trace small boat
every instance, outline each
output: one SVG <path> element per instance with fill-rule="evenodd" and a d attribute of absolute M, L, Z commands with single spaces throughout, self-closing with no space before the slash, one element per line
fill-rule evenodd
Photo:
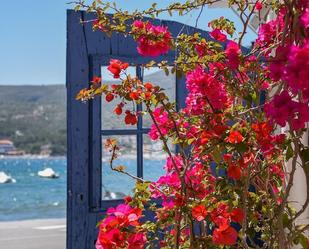
<path fill-rule="evenodd" d="M 0 174 L 0 183 L 15 183 L 16 181 L 16 180 L 12 178 L 12 177 L 8 175 L 4 172 L 1 171 Z"/>
<path fill-rule="evenodd" d="M 38 176 L 42 177 L 43 178 L 53 178 L 51 179 L 59 178 L 59 175 L 51 168 L 47 168 L 41 171 L 38 171 Z"/>
<path fill-rule="evenodd" d="M 126 195 L 124 193 L 118 192 L 105 191 L 102 197 L 104 197 L 101 199 L 106 200 L 112 200 L 123 199 Z"/>

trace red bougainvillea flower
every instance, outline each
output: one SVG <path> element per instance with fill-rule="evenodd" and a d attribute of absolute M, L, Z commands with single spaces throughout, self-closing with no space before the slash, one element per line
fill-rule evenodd
<path fill-rule="evenodd" d="M 144 85 L 144 86 L 148 91 L 152 91 L 153 90 L 153 86 L 152 83 L 148 82 L 147 81 Z"/>
<path fill-rule="evenodd" d="M 114 98 L 114 95 L 111 93 L 110 93 L 106 95 L 105 98 L 107 102 L 111 102 Z"/>
<path fill-rule="evenodd" d="M 125 234 L 118 229 L 116 228 L 115 228 L 103 233 L 103 232 L 100 231 L 98 238 L 99 242 L 96 244 L 99 244 L 95 247 L 98 249 L 101 248 L 108 249 L 121 248 L 125 246 Z"/>
<path fill-rule="evenodd" d="M 241 177 L 241 168 L 238 166 L 234 164 L 230 164 L 227 169 L 227 173 L 228 177 L 235 180 L 239 180 Z"/>
<path fill-rule="evenodd" d="M 124 200 L 126 204 L 130 203 L 132 201 L 132 197 L 130 196 L 126 196 L 125 198 L 124 196 Z"/>
<path fill-rule="evenodd" d="M 228 63 L 231 69 L 237 69 L 240 63 L 240 58 L 239 58 L 241 51 L 237 43 L 233 41 L 229 41 L 229 42 L 225 51 L 228 61 Z"/>
<path fill-rule="evenodd" d="M 93 21 L 93 27 L 98 29 L 103 32 L 104 32 L 107 30 L 105 29 L 103 24 L 99 22 L 98 18 L 97 20 Z"/>
<path fill-rule="evenodd" d="M 211 37 L 219 41 L 224 42 L 226 41 L 227 37 L 226 35 L 222 33 L 219 29 L 214 29 L 213 31 L 209 33 Z"/>
<path fill-rule="evenodd" d="M 120 78 L 120 75 L 121 71 L 127 69 L 129 65 L 130 64 L 122 62 L 119 60 L 115 59 L 111 59 L 110 62 L 110 64 L 107 69 L 112 73 L 114 78 Z"/>
<path fill-rule="evenodd" d="M 195 45 L 195 49 L 199 57 L 201 57 L 205 56 L 208 48 L 206 41 L 201 41 L 201 42 Z"/>
<path fill-rule="evenodd" d="M 95 75 L 91 81 L 91 83 L 97 85 L 97 84 L 101 84 L 101 77 L 96 76 Z"/>
<path fill-rule="evenodd" d="M 137 122 L 137 116 L 129 111 L 128 109 L 125 113 L 126 114 L 125 118 L 125 122 L 126 124 L 135 125 Z"/>
<path fill-rule="evenodd" d="M 230 143 L 235 144 L 241 143 L 244 139 L 244 138 L 240 132 L 238 131 L 234 131 L 230 132 L 230 133 L 227 139 L 225 140 Z"/>
<path fill-rule="evenodd" d="M 166 53 L 170 50 L 171 46 L 171 41 L 172 41 L 170 32 L 169 32 L 167 27 L 161 26 L 155 26 L 148 22 L 144 22 L 137 20 L 133 23 L 132 30 L 136 35 L 136 38 L 135 38 L 138 43 L 137 49 L 140 54 L 144 56 L 150 56 L 155 57 Z"/>
<path fill-rule="evenodd" d="M 205 206 L 201 204 L 202 205 L 198 205 L 192 208 L 192 214 L 193 218 L 197 220 L 197 221 L 201 221 L 205 219 L 208 213 Z"/>
<path fill-rule="evenodd" d="M 134 92 L 130 92 L 129 97 L 133 100 L 138 100 L 140 96 L 140 92 L 136 91 L 132 91 Z"/>
<path fill-rule="evenodd" d="M 260 141 L 264 139 L 269 139 L 272 131 L 273 130 L 273 126 L 268 122 L 261 122 L 259 123 L 253 123 L 251 126 L 253 131 L 255 132 L 257 140 Z"/>
<path fill-rule="evenodd" d="M 122 113 L 122 109 L 123 105 L 122 104 L 118 104 L 114 110 L 114 113 L 117 115 L 121 115 Z"/>
<path fill-rule="evenodd" d="M 244 218 L 244 213 L 243 209 L 239 208 L 234 208 L 231 213 L 231 217 L 232 221 L 236 222 L 240 224 L 241 224 Z"/>
<path fill-rule="evenodd" d="M 144 246 L 147 241 L 147 239 L 144 233 L 138 233 L 130 235 L 127 241 L 129 245 L 128 244 L 128 249 L 140 249 L 144 248 Z"/>
<path fill-rule="evenodd" d="M 225 225 L 227 226 L 224 226 L 217 228 L 214 230 L 212 239 L 215 244 L 226 245 L 233 245 L 236 243 L 238 234 L 237 235 L 237 231 L 232 227 L 228 225 L 229 226 Z"/>
<path fill-rule="evenodd" d="M 226 162 L 230 162 L 233 157 L 232 154 L 226 153 L 228 154 L 224 154 L 223 156 L 223 160 Z"/>

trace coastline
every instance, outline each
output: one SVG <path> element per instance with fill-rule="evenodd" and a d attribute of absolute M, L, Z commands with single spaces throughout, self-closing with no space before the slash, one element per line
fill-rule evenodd
<path fill-rule="evenodd" d="M 36 155 L 28 154 L 26 155 L 17 156 L 5 155 L 0 155 L 0 159 L 65 159 L 68 157 L 65 155 L 54 156 L 42 155 Z M 167 155 L 168 154 L 155 152 L 156 153 L 145 153 L 143 154 L 145 159 L 151 159 L 153 158 L 155 160 L 163 160 L 167 159 Z M 129 154 L 119 155 L 119 159 L 135 159 L 136 157 L 135 153 L 131 153 L 133 154 Z M 109 161 L 109 158 L 107 154 L 106 159 L 103 158 L 102 161 Z"/>
<path fill-rule="evenodd" d="M 16 155 L 0 155 L 0 159 L 50 159 L 48 158 L 55 159 L 65 159 L 66 157 L 66 155 L 53 156 L 45 155 L 25 154 L 27 155 L 14 156 Z"/>

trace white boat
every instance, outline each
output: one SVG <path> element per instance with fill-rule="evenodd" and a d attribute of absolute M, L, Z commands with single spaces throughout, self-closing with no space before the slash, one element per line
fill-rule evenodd
<path fill-rule="evenodd" d="M 102 199 L 105 200 L 110 200 L 123 199 L 126 195 L 124 193 L 118 192 L 105 191 L 102 195 Z"/>
<path fill-rule="evenodd" d="M 47 168 L 41 171 L 38 171 L 38 176 L 45 178 L 59 178 L 59 175 L 51 168 Z"/>
<path fill-rule="evenodd" d="M 3 183 L 15 183 L 16 181 L 16 180 L 12 178 L 12 177 L 8 175 L 4 172 L 1 171 L 0 174 L 0 184 Z"/>

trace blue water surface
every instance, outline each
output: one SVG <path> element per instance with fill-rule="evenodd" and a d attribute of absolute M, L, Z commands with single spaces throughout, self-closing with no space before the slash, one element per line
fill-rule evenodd
<path fill-rule="evenodd" d="M 16 183 L 0 184 L 0 221 L 22 220 L 27 219 L 60 218 L 64 218 L 66 214 L 66 192 L 67 170 L 67 162 L 65 157 L 59 158 L 52 158 L 0 158 L 0 171 L 3 171 L 16 180 Z M 134 182 L 130 177 L 111 170 L 107 162 L 102 162 L 102 179 L 103 183 L 102 190 L 102 194 L 106 190 L 112 192 L 120 192 L 124 194 L 129 194 L 134 186 Z M 150 180 L 156 180 L 159 176 L 163 174 L 163 170 L 164 160 L 160 158 L 156 159 L 144 159 L 144 171 L 145 179 Z M 116 159 L 115 165 L 120 164 L 125 166 L 127 171 L 136 175 L 136 160 L 130 159 Z M 42 178 L 37 175 L 37 172 L 48 167 L 52 168 L 60 177 L 56 179 L 52 179 Z"/>
<path fill-rule="evenodd" d="M 0 161 L 0 171 L 3 171 L 16 180 L 16 183 L 0 184 L 0 221 L 31 219 L 40 218 L 58 218 L 65 217 L 66 211 L 66 158 L 46 158 L 42 159 L 26 158 L 2 158 Z M 48 167 L 52 168 L 61 176 L 57 179 L 52 179 L 42 178 L 37 175 L 37 172 Z"/>

